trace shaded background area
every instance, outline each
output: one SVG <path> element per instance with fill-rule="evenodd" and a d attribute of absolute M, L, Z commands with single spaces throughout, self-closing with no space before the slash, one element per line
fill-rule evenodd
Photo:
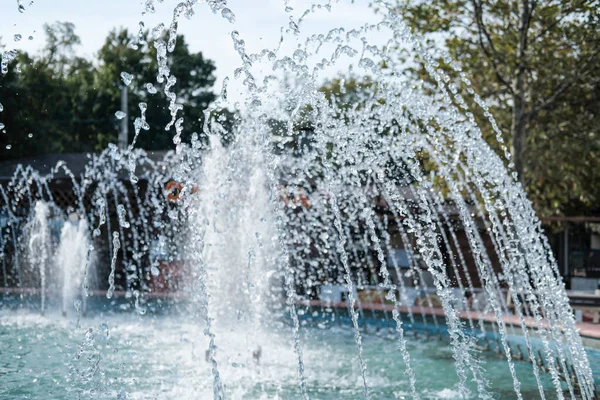
<path fill-rule="evenodd" d="M 480 107 L 471 107 L 488 143 L 501 154 L 509 153 L 516 172 L 545 227 L 557 260 L 569 288 L 591 290 L 597 288 L 600 275 L 600 154 L 599 112 L 600 48 L 598 6 L 592 1 L 453 1 L 431 4 L 410 0 L 398 0 L 398 9 L 415 33 L 425 36 L 432 50 L 435 45 L 448 52 L 452 61 L 439 52 L 438 63 L 450 76 L 459 77 L 453 67 L 459 66 L 476 92 L 488 106 L 498 125 L 496 130 Z M 0 40 L 0 50 L 7 72 L 0 75 L 0 178 L 6 185 L 19 163 L 48 169 L 59 161 L 105 149 L 109 143 L 117 143 L 123 122 L 114 113 L 126 111 L 125 121 L 130 128 L 140 113 L 139 104 L 146 103 L 149 131 L 139 136 L 136 147 L 152 151 L 172 150 L 174 130 L 163 130 L 171 118 L 164 93 L 151 94 L 146 85 L 156 80 L 156 49 L 148 43 L 165 33 L 152 27 L 120 28 L 97 33 L 101 47 L 92 51 L 82 43 L 77 29 L 88 32 L 89 28 L 68 22 L 47 21 L 42 31 L 34 34 L 31 41 L 26 31 Z M 220 87 L 217 77 L 224 76 L 202 52 L 190 50 L 189 41 L 213 48 L 210 37 L 194 38 L 179 36 L 175 51 L 169 54 L 169 65 L 179 80 L 174 89 L 184 107 L 183 141 L 187 141 L 193 132 L 201 132 L 205 116 L 203 111 L 219 97 Z M 360 91 L 369 86 L 368 77 L 344 77 L 323 82 L 323 91 L 350 104 L 360 101 Z M 407 63 L 406 75 L 413 79 L 430 80 L 422 64 L 417 60 Z M 345 4 L 325 18 L 351 19 Z M 37 49 L 12 51 L 25 42 L 36 42 Z M 223 110 L 224 121 L 235 122 L 233 111 Z M 121 72 L 131 73 L 131 83 L 125 87 Z M 262 17 L 274 19 L 280 14 L 266 10 Z M 121 105 L 125 89 L 128 96 L 127 107 Z M 256 26 L 253 33 L 261 35 L 264 28 Z M 230 125 L 223 141 L 231 140 Z M 112 5 L 107 3 L 107 13 L 117 11 Z M 361 13 L 367 9 L 365 2 L 359 2 Z M 403 49 L 398 49 L 398 57 L 407 57 Z M 281 3 L 269 8 L 280 11 Z"/>

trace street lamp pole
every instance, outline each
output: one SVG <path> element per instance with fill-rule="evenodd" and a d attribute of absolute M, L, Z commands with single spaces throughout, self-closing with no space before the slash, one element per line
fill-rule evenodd
<path fill-rule="evenodd" d="M 124 150 L 128 147 L 128 105 L 127 107 L 128 100 L 128 91 L 126 85 L 121 85 L 121 109 L 126 115 L 121 121 L 121 128 L 119 134 L 118 141 L 118 145 L 119 149 Z"/>

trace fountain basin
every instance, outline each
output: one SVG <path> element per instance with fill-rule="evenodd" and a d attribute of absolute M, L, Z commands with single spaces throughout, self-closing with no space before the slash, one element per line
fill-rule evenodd
<path fill-rule="evenodd" d="M 105 309 L 91 300 L 91 309 L 83 328 L 77 328 L 75 318 L 60 318 L 59 311 L 49 312 L 44 316 L 26 309 L 15 311 L 4 309 L 0 314 L 0 352 L 3 362 L 0 370 L 3 380 L 0 397 L 14 399 L 37 398 L 75 398 L 79 393 L 84 398 L 162 399 L 209 398 L 212 394 L 212 377 L 205 353 L 208 343 L 202 332 L 203 328 L 182 315 L 140 315 L 105 310 L 119 310 L 113 305 Z M 230 399 L 282 398 L 300 398 L 296 359 L 286 318 L 275 318 L 258 332 L 233 325 L 226 329 L 221 326 L 215 333 L 219 339 L 216 356 L 224 388 Z M 301 333 L 308 393 L 313 398 L 325 399 L 356 398 L 362 396 L 362 386 L 354 339 L 347 312 L 324 307 L 301 309 Z M 384 399 L 409 398 L 408 383 L 391 324 L 387 325 L 382 313 L 375 313 L 361 320 L 365 361 L 368 367 L 367 376 L 373 398 Z M 414 366 L 419 392 L 424 399 L 445 399 L 458 398 L 457 380 L 452 353 L 442 326 L 440 332 L 428 331 L 427 325 L 417 321 L 414 326 L 406 326 L 407 346 L 412 357 L 419 360 Z M 511 398 L 514 393 L 505 357 L 491 348 L 482 352 L 486 370 L 495 372 L 489 375 L 491 392 L 497 398 Z M 521 380 L 523 398 L 537 398 L 539 394 L 530 363 L 518 360 L 514 365 Z M 589 349 L 587 354 L 596 377 L 600 376 L 600 351 Z M 542 374 L 542 381 L 550 399 L 556 398 L 549 374 Z M 519 338 L 508 335 L 509 343 L 519 343 Z M 478 398 L 473 385 L 471 398 Z M 261 349 L 260 359 L 256 359 L 256 349 Z"/>

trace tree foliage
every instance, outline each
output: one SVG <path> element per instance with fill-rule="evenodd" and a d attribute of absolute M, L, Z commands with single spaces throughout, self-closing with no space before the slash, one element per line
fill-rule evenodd
<path fill-rule="evenodd" d="M 415 33 L 423 35 L 431 49 L 443 42 L 451 57 L 467 75 L 473 88 L 488 104 L 510 146 L 512 160 L 522 182 L 540 215 L 553 215 L 597 212 L 600 198 L 600 127 L 599 98 L 600 68 L 600 8 L 597 1 L 575 0 L 494 0 L 449 0 L 432 2 L 416 0 L 398 0 L 398 9 Z M 478 107 L 473 106 L 485 136 L 492 144 L 494 135 L 491 125 Z M 442 68 L 455 79 L 458 73 L 440 55 L 437 60 Z M 430 80 L 422 64 L 409 71 L 416 77 Z"/>
<path fill-rule="evenodd" d="M 140 114 L 139 103 L 147 103 L 146 117 L 151 130 L 141 133 L 135 146 L 150 150 L 164 150 L 173 148 L 174 128 L 166 132 L 165 127 L 171 119 L 169 101 L 157 80 L 157 51 L 148 31 L 139 36 L 122 29 L 115 29 L 109 33 L 95 60 L 90 60 L 77 56 L 77 47 L 81 42 L 72 23 L 59 22 L 45 27 L 46 43 L 40 54 L 21 53 L 10 65 L 8 74 L 0 75 L 0 101 L 4 109 L 0 116 L 4 128 L 0 136 L 0 158 L 9 159 L 48 153 L 98 151 L 117 141 L 120 125 L 115 115 L 121 108 L 122 71 L 134 76 L 128 87 L 128 123 L 130 127 L 129 142 L 133 135 L 133 122 Z M 213 90 L 215 65 L 200 53 L 191 53 L 183 36 L 179 36 L 175 48 L 168 56 L 168 64 L 177 81 L 171 90 L 177 94 L 177 104 L 185 104 L 178 116 L 184 117 L 184 140 L 194 131 L 201 133 L 204 119 L 203 112 L 216 97 Z M 148 84 L 154 86 L 156 90 L 148 90 Z"/>

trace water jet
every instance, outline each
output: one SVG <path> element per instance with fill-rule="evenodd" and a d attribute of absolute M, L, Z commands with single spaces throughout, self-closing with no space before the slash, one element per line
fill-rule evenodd
<path fill-rule="evenodd" d="M 539 222 L 509 164 L 489 147 L 462 96 L 472 95 L 466 76 L 456 81 L 442 71 L 392 8 L 380 0 L 379 22 L 350 30 L 339 28 L 304 36 L 302 21 L 327 9 L 314 6 L 285 22 L 280 47 L 252 53 L 241 32 L 232 31 L 230 39 L 241 60 L 236 75 L 245 91 L 228 146 L 222 143 L 225 121 L 207 117 L 203 129 L 184 141 L 176 85 L 169 64 L 182 14 L 192 19 L 196 8 L 207 7 L 235 26 L 235 10 L 222 1 L 200 2 L 189 0 L 176 5 L 167 37 L 154 37 L 159 68 L 153 89 L 164 91 L 173 120 L 166 128 L 174 128 L 174 149 L 158 156 L 134 147 L 136 138 L 125 150 L 114 146 L 91 156 L 78 176 L 63 162 L 43 172 L 30 166 L 19 166 L 1 191 L 0 204 L 10 223 L 2 227 L 2 258 L 8 264 L 0 315 L 0 333 L 8 333 L 10 345 L 0 350 L 25 363 L 32 372 L 24 373 L 10 363 L 6 367 L 12 379 L 4 393 L 14 398 L 34 374 L 40 390 L 32 396 L 99 398 L 407 398 L 598 398 L 591 362 L 600 358 L 583 345 L 557 266 Z M 370 77 L 349 96 L 327 97 L 319 85 L 327 70 L 347 61 L 349 78 Z M 393 55 L 401 47 L 421 56 L 438 86 L 402 79 L 404 64 Z M 135 136 L 153 134 L 146 119 L 147 105 L 139 104 L 140 116 L 134 123 Z M 56 195 L 53 184 L 58 178 L 68 181 L 69 205 Z M 370 44 L 374 32 L 387 34 L 386 45 Z M 53 240 L 50 221 L 62 221 L 61 235 Z M 11 345 L 25 336 L 26 355 Z M 41 311 L 42 315 L 9 309 L 11 305 Z M 229 105 L 222 97 L 205 114 Z M 169 6 L 146 0 L 147 9 Z"/>

